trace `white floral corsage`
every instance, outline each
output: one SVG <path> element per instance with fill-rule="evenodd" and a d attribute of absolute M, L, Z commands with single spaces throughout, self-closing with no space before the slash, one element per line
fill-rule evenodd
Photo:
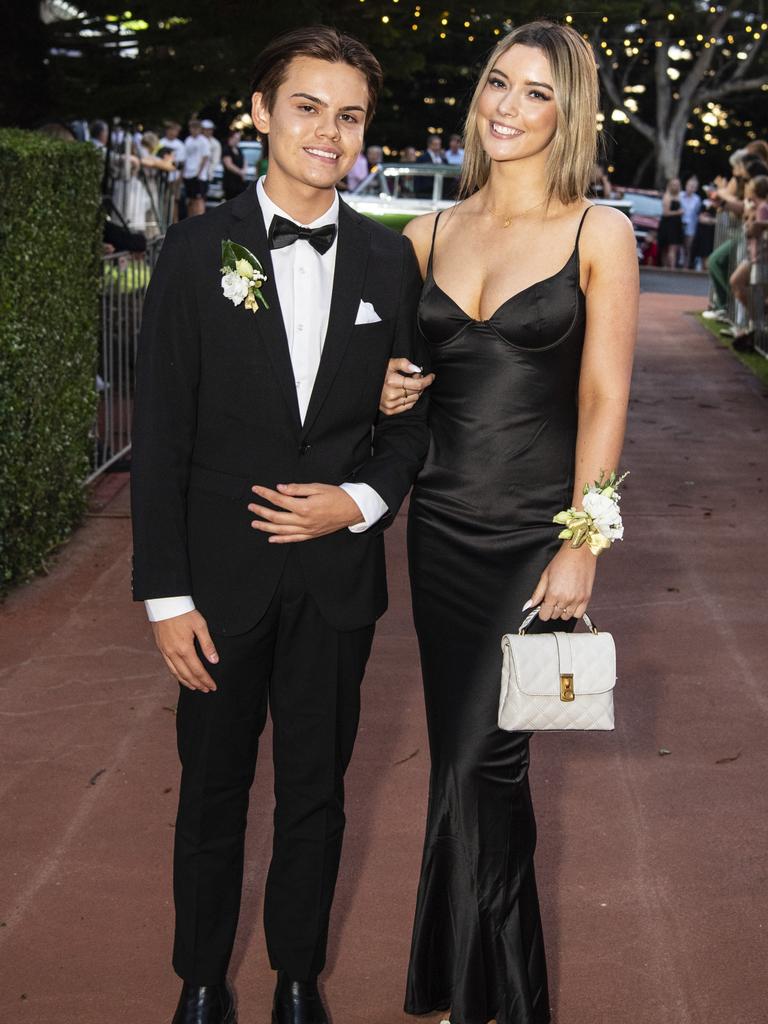
<path fill-rule="evenodd" d="M 619 507 L 620 498 L 619 487 L 628 474 L 627 471 L 618 478 L 615 470 L 606 478 L 605 471 L 601 471 L 600 479 L 592 485 L 584 485 L 582 509 L 578 510 L 574 507 L 560 512 L 553 518 L 553 522 L 565 527 L 558 535 L 559 539 L 570 540 L 572 548 L 577 548 L 586 543 L 595 556 L 608 549 L 615 540 L 622 540 L 624 529 Z"/>
<path fill-rule="evenodd" d="M 257 313 L 259 301 L 267 308 L 269 307 L 261 289 L 267 278 L 259 261 L 248 249 L 230 240 L 222 240 L 222 287 L 225 297 L 230 300 L 237 306 L 244 302 L 245 308 Z"/>

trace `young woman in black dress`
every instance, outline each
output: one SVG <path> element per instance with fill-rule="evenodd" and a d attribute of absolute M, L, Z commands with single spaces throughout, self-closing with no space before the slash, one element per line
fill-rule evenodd
<path fill-rule="evenodd" d="M 618 466 L 624 434 L 636 323 L 638 272 L 633 229 L 624 214 L 584 199 L 595 158 L 598 92 L 594 56 L 580 35 L 566 26 L 539 22 L 515 29 L 498 45 L 480 79 L 467 116 L 463 201 L 445 213 L 418 218 L 406 227 L 426 277 L 418 315 L 436 377 L 430 388 L 431 449 L 410 501 L 409 548 L 414 614 L 420 646 L 432 764 L 426 837 L 407 985 L 406 1012 L 417 1014 L 449 1009 L 451 1024 L 545 1024 L 550 1018 L 544 949 L 533 863 L 536 830 L 528 783 L 529 735 L 497 729 L 502 634 L 518 627 L 527 601 L 542 605 L 539 629 L 572 629 L 590 601 L 597 561 L 586 546 L 575 550 L 558 539 L 552 516 L 572 504 L 580 507 L 583 484 Z M 381 400 L 388 413 L 413 403 L 424 384 L 399 374 L 393 366 Z"/>
<path fill-rule="evenodd" d="M 661 257 L 661 265 L 671 269 L 676 269 L 680 250 L 684 243 L 683 208 L 680 200 L 681 186 L 680 180 L 675 178 L 670 180 L 663 195 L 662 206 L 662 215 L 659 222 L 658 235 L 658 244 Z"/>
<path fill-rule="evenodd" d="M 244 154 L 239 147 L 241 133 L 235 129 L 228 133 L 226 144 L 222 150 L 223 177 L 223 188 L 226 201 L 233 199 L 247 187 L 245 160 Z"/>

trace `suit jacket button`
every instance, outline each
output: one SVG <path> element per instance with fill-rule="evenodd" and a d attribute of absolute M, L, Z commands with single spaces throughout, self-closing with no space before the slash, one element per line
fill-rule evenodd
<path fill-rule="evenodd" d="M 305 442 L 300 445 L 299 450 L 299 454 L 303 456 L 309 454 L 312 449 L 312 444 Z"/>

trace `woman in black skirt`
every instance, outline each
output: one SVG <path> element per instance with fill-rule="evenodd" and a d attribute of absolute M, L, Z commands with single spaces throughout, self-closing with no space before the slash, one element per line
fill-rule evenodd
<path fill-rule="evenodd" d="M 681 183 L 679 179 L 675 178 L 669 181 L 663 197 L 662 216 L 660 220 L 658 232 L 658 244 L 661 257 L 661 265 L 673 269 L 677 267 L 678 255 L 681 247 L 684 243 L 684 236 L 682 216 L 683 212 L 680 200 Z"/>

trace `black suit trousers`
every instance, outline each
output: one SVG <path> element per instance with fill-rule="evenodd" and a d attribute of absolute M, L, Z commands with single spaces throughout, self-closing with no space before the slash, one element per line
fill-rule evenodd
<path fill-rule="evenodd" d="M 220 661 L 207 667 L 218 689 L 206 694 L 181 688 L 177 716 L 177 735 L 182 774 L 174 853 L 174 889 L 176 924 L 173 966 L 182 979 L 196 985 L 212 985 L 225 978 L 234 942 L 240 905 L 247 812 L 259 741 L 269 708 L 273 725 L 273 752 L 276 801 L 273 846 L 264 904 L 267 945 L 272 966 L 301 981 L 319 973 L 324 966 L 329 918 L 338 869 L 345 823 L 343 778 L 352 754 L 359 719 L 360 687 L 373 638 L 374 625 L 342 633 L 327 624 L 306 589 L 296 549 L 290 548 L 279 587 L 264 617 L 249 632 L 235 636 L 213 635 Z"/>

